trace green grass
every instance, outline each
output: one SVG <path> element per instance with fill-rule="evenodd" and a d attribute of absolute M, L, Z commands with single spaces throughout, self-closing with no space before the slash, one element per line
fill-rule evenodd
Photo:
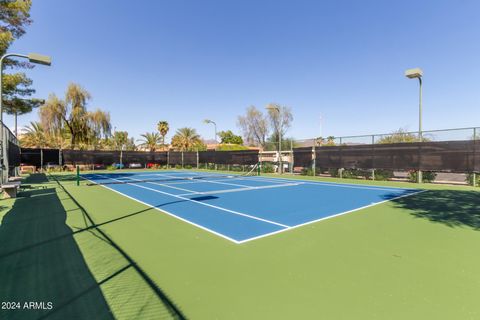
<path fill-rule="evenodd" d="M 145 273 L 189 319 L 480 319 L 480 254 L 480 193 L 473 187 L 318 178 L 301 176 L 293 178 L 352 183 L 425 188 L 427 192 L 385 203 L 349 214 L 239 245 L 235 244 L 101 187 L 75 186 L 74 175 L 56 174 L 65 188 L 91 216 L 100 229 L 139 266 Z M 105 241 L 96 229 L 71 236 L 71 232 L 89 225 L 84 216 L 63 190 L 51 181 L 40 181 L 38 185 L 45 185 L 50 195 L 34 197 L 36 190 L 24 191 L 22 199 L 2 201 L 0 236 L 3 254 L 6 242 L 9 250 L 37 243 L 43 239 L 65 235 L 67 240 L 54 246 L 54 252 L 61 257 L 46 265 L 62 275 L 47 282 L 38 279 L 38 261 L 51 257 L 48 250 L 32 251 L 28 249 L 15 259 L 16 253 L 5 258 L 0 256 L 1 294 L 22 298 L 28 294 L 39 299 L 53 299 L 55 290 L 83 292 L 85 287 L 94 287 L 85 299 L 76 300 L 62 309 L 68 315 L 76 312 L 87 317 L 94 310 L 125 319 L 140 319 L 169 317 L 168 309 L 163 301 L 117 250 Z M 9 224 L 16 215 L 18 228 L 9 231 Z M 21 280 L 19 276 L 27 273 L 29 280 Z M 20 232 L 26 223 L 30 232 Z M 73 268 L 80 276 L 72 276 Z M 129 267 L 119 274 L 114 274 L 125 267 Z"/>

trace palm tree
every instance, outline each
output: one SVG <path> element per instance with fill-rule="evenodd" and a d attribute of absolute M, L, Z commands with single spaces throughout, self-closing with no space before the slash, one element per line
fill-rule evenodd
<path fill-rule="evenodd" d="M 161 136 L 162 136 L 162 145 L 164 148 L 165 144 L 165 137 L 167 134 L 169 130 L 169 123 L 166 121 L 159 121 L 157 125 L 158 131 L 159 131 Z"/>
<path fill-rule="evenodd" d="M 335 145 L 335 137 L 333 136 L 328 136 L 327 139 L 327 145 L 331 146 Z"/>
<path fill-rule="evenodd" d="M 45 132 L 42 126 L 39 122 L 30 122 L 30 125 L 24 128 L 24 133 L 21 138 L 21 143 L 22 147 L 39 148 L 44 148 L 46 145 L 46 137 Z"/>
<path fill-rule="evenodd" d="M 160 135 L 160 134 L 155 132 L 149 133 L 148 132 L 140 136 L 144 139 L 139 139 L 140 143 L 142 141 L 141 146 L 148 149 L 153 152 L 155 151 L 161 140 Z"/>
<path fill-rule="evenodd" d="M 182 151 L 186 151 L 193 150 L 195 146 L 201 143 L 201 140 L 195 129 L 186 127 L 177 130 L 176 133 L 172 139 L 172 146 Z"/>

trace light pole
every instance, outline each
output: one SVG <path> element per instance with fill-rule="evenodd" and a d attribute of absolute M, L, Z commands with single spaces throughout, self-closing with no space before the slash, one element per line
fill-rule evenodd
<path fill-rule="evenodd" d="M 214 125 L 215 135 L 215 141 L 217 144 L 217 127 L 215 122 L 211 120 L 207 119 L 205 119 L 204 122 L 206 124 L 212 124 Z"/>
<path fill-rule="evenodd" d="M 51 65 L 51 57 L 33 53 L 29 53 L 28 55 L 13 53 L 8 53 L 3 55 L 0 59 L 0 122 L 2 126 L 0 133 L 0 158 L 2 162 L 1 165 L 1 172 L 0 183 L 3 184 L 5 180 L 4 177 L 3 162 L 4 152 L 4 146 L 5 146 L 3 134 L 3 87 L 2 83 L 3 75 L 3 64 L 5 59 L 9 57 L 17 57 L 24 58 L 28 59 L 31 63 L 47 65 Z M 7 173 L 8 176 L 8 170 Z"/>
<path fill-rule="evenodd" d="M 419 139 L 421 143 L 423 141 L 422 128 L 422 81 L 423 71 L 419 68 L 412 68 L 414 69 L 409 69 L 405 71 L 405 76 L 408 78 L 412 79 L 417 78 L 419 81 Z M 417 178 L 418 178 L 418 183 L 422 183 L 422 172 L 419 167 Z"/>
<path fill-rule="evenodd" d="M 277 131 L 279 142 L 278 141 L 279 146 L 279 174 L 282 174 L 283 170 L 282 163 L 282 155 L 281 144 L 282 142 L 281 131 L 280 127 L 277 128 L 278 132 Z M 281 113 L 280 111 L 280 108 L 274 105 L 269 105 L 265 108 L 270 111 L 274 111 L 278 112 L 279 118 Z"/>

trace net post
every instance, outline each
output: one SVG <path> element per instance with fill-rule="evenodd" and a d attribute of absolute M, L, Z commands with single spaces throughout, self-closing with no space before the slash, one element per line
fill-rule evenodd
<path fill-rule="evenodd" d="M 78 164 L 76 167 L 76 185 L 79 186 L 80 184 L 80 168 Z"/>

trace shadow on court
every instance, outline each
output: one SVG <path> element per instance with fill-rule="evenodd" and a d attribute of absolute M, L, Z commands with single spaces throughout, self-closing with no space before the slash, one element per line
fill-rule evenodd
<path fill-rule="evenodd" d="M 55 189 L 43 174 L 34 174 L 23 182 L 27 184 L 45 184 L 47 188 L 35 188 L 19 193 L 19 198 L 15 200 L 13 207 L 4 215 L 0 228 L 0 301 L 20 302 L 22 308 L 25 302 L 36 302 L 38 310 L 21 309 L 17 310 L 0 310 L 0 319 L 113 319 L 108 306 L 97 283 L 85 262 L 70 229 L 66 224 L 67 213 L 62 205 Z M 48 302 L 53 303 L 53 309 L 48 310 Z"/>
<path fill-rule="evenodd" d="M 480 192 L 476 191 L 444 190 L 428 190 L 428 191 L 408 197 L 396 199 L 392 201 L 396 207 L 411 210 L 411 214 L 419 218 L 427 219 L 434 222 L 442 223 L 451 227 L 467 226 L 476 229 L 480 229 Z"/>

